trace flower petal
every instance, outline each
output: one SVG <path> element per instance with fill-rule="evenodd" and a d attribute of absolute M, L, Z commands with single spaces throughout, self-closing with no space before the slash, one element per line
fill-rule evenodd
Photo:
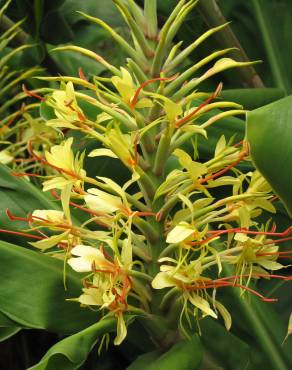
<path fill-rule="evenodd" d="M 125 338 L 127 334 L 127 330 L 126 326 L 122 313 L 119 313 L 117 316 L 117 335 L 115 339 L 114 340 L 114 344 L 116 345 L 120 345 Z"/>
<path fill-rule="evenodd" d="M 175 280 L 167 273 L 163 272 L 159 272 L 154 278 L 151 285 L 155 289 L 162 289 L 168 287 L 172 287 L 176 285 L 175 282 Z"/>

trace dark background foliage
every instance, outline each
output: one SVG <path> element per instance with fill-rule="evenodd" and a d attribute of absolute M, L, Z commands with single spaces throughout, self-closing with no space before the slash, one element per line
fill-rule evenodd
<path fill-rule="evenodd" d="M 231 47 L 236 39 L 241 49 L 235 53 L 240 60 L 244 52 L 249 60 L 263 60 L 254 67 L 257 74 L 256 78 L 251 79 L 249 74 L 233 71 L 219 76 L 224 83 L 224 95 L 230 99 L 243 103 L 249 109 L 256 108 L 292 93 L 292 70 L 291 66 L 292 50 L 292 4 L 290 0 L 217 0 L 221 13 L 212 14 L 214 1 L 202 0 L 178 32 L 177 40 L 183 40 L 185 47 L 205 30 L 221 23 L 225 19 L 232 22 L 229 27 L 233 33 L 231 39 L 229 34 L 222 32 L 205 43 L 186 61 L 186 65 L 198 60 L 208 52 L 216 50 L 221 46 Z M 103 67 L 81 55 L 68 52 L 50 53 L 53 47 L 61 44 L 72 43 L 94 50 L 118 66 L 124 61 L 124 54 L 105 31 L 95 25 L 87 23 L 76 11 L 79 10 L 102 19 L 114 27 L 127 38 L 127 30 L 123 20 L 110 0 L 14 0 L 6 13 L 7 17 L 14 22 L 24 18 L 23 32 L 11 47 L 25 43 L 31 43 L 35 46 L 25 51 L 11 62 L 16 68 L 22 69 L 37 65 L 44 67 L 46 75 L 77 75 L 79 66 L 83 69 L 86 75 L 97 74 L 102 75 L 106 73 Z M 248 323 L 237 320 L 231 333 L 226 333 L 218 323 L 208 319 L 202 324 L 203 336 L 203 343 L 207 352 L 212 354 L 212 363 L 204 364 L 204 369 L 252 369 L 251 363 L 259 364 L 262 351 L 261 344 L 254 338 L 252 329 L 256 324 L 251 315 Z M 23 330 L 0 345 L 0 369 L 21 370 L 33 365 L 40 359 L 50 346 L 60 340 L 60 335 L 43 331 Z M 117 348 L 112 347 L 99 358 L 95 347 L 82 369 L 117 370 L 125 369 L 138 354 L 145 350 L 137 345 L 143 334 L 142 327 L 131 326 L 129 332 L 129 343 Z M 268 295 L 272 291 L 279 299 L 279 303 L 274 305 L 275 311 L 266 305 L 255 305 L 257 313 L 262 320 L 268 332 L 276 338 L 280 338 L 283 332 L 283 325 L 288 322 L 291 304 L 291 285 L 272 282 L 262 282 L 262 288 Z M 5 210 L 5 204 L 14 202 L 13 210 L 27 212 L 49 201 L 39 194 L 33 193 L 18 183 L 19 188 L 9 188 L 2 170 L 0 182 L 1 206 Z M 236 120 L 237 124 L 236 128 L 227 128 L 220 124 L 212 131 L 210 145 L 225 131 L 229 137 L 235 134 L 242 137 L 244 130 L 244 121 Z M 176 0 L 158 0 L 159 18 L 161 25 L 176 4 Z M 279 206 L 278 222 L 284 229 L 290 222 L 283 207 Z M 203 88 L 212 90 L 219 83 L 218 76 Z M 284 351 L 291 355 L 291 338 L 283 347 Z M 202 155 L 207 157 L 211 149 L 201 144 Z M 1 334 L 2 339 L 11 335 L 13 331 L 3 330 Z M 41 83 L 31 79 L 27 82 L 32 88 Z M 235 303 L 233 311 L 239 317 L 241 308 Z M 5 27 L 5 21 L 0 23 L 0 33 Z M 152 350 L 151 345 L 147 342 L 142 344 Z M 282 320 L 281 323 L 277 321 L 279 316 Z M 231 298 L 226 296 L 226 303 Z M 135 330 L 140 334 L 138 339 Z M 265 364 L 268 370 L 270 364 Z"/>

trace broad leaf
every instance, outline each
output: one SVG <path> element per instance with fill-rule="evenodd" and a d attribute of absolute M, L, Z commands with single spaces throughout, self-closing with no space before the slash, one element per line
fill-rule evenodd
<path fill-rule="evenodd" d="M 21 221 L 11 221 L 6 214 L 7 208 L 14 215 L 24 217 L 36 209 L 58 209 L 58 205 L 56 201 L 50 200 L 46 193 L 43 192 L 35 186 L 29 181 L 23 178 L 15 177 L 11 175 L 12 170 L 4 165 L 0 165 L 0 197 L 1 201 L 0 218 L 0 229 L 6 229 L 15 231 L 19 231 L 27 228 L 28 224 Z M 11 236 L 10 234 L 1 233 L 0 237 L 5 240 L 14 242 L 18 244 L 25 245 L 27 241 L 24 237 L 20 237 L 16 235 Z"/>
<path fill-rule="evenodd" d="M 116 321 L 113 317 L 112 319 L 105 319 L 77 333 L 62 340 L 49 349 L 49 350 L 37 365 L 28 368 L 31 370 L 53 370 L 57 369 L 68 370 L 78 369 L 86 359 L 98 339 L 101 339 L 103 335 L 116 329 Z"/>
<path fill-rule="evenodd" d="M 252 356 L 251 347 L 240 338 L 225 329 L 224 326 L 216 321 L 206 317 L 200 324 L 202 332 L 202 343 L 204 347 L 208 351 L 206 356 L 208 359 L 208 352 L 212 354 L 212 359 L 217 363 L 220 368 L 236 370 L 244 370 L 248 369 L 252 362 Z"/>
<path fill-rule="evenodd" d="M 4 341 L 8 339 L 20 331 L 21 329 L 17 327 L 0 327 L 0 342 Z"/>
<path fill-rule="evenodd" d="M 251 355 L 258 368 L 265 368 L 267 365 L 274 369 L 285 370 L 291 368 L 292 362 L 292 352 L 284 349 L 281 345 L 286 333 L 285 323 L 281 320 L 271 305 L 271 303 L 262 302 L 259 298 L 248 295 L 242 296 L 238 288 L 231 288 L 220 294 L 224 294 L 223 301 L 233 318 L 233 326 L 232 331 L 235 327 L 240 334 L 250 346 L 251 350 Z M 224 266 L 223 271 L 225 276 L 230 276 L 232 272 L 229 267 Z M 255 288 L 251 284 L 250 288 Z"/>
<path fill-rule="evenodd" d="M 198 369 L 201 363 L 202 357 L 202 351 L 199 339 L 197 335 L 194 335 L 189 339 L 184 340 L 177 343 L 168 351 L 162 354 L 158 351 L 154 351 L 140 356 L 129 366 L 127 370 L 167 370 L 171 369 L 180 370 L 194 370 Z"/>
<path fill-rule="evenodd" d="M 0 252 L 1 256 L 0 265 L 0 312 L 13 321 L 15 326 L 30 328 L 46 329 L 50 331 L 66 334 L 71 334 L 83 329 L 99 320 L 98 313 L 80 307 L 78 303 L 65 301 L 65 299 L 79 297 L 81 290 L 81 286 L 80 277 L 68 268 L 66 274 L 66 283 L 68 288 L 66 291 L 63 284 L 63 262 L 43 254 L 1 241 L 0 244 Z"/>
<path fill-rule="evenodd" d="M 290 216 L 292 216 L 292 148 L 291 144 L 292 130 L 292 113 L 291 109 L 292 101 L 292 96 L 290 96 L 250 112 L 247 115 L 247 139 L 250 145 L 250 152 L 255 165 L 270 184 L 276 193 L 284 203 Z"/>
<path fill-rule="evenodd" d="M 260 88 L 254 89 L 245 88 L 241 89 L 227 89 L 222 91 L 220 95 L 224 100 L 231 101 L 241 104 L 244 108 L 249 110 L 258 108 L 262 106 L 270 103 L 284 97 L 286 93 L 282 90 L 277 88 Z"/>

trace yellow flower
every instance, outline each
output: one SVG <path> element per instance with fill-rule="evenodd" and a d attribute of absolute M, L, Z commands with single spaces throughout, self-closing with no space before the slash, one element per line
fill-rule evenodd
<path fill-rule="evenodd" d="M 102 252 L 98 249 L 90 246 L 84 245 L 77 245 L 71 250 L 71 254 L 78 257 L 69 258 L 68 263 L 76 272 L 88 272 L 92 271 L 94 265 L 99 267 L 99 268 L 107 266 L 109 262 L 105 258 Z"/>
<path fill-rule="evenodd" d="M 83 288 L 83 294 L 78 299 L 79 302 L 84 305 L 95 305 L 104 308 L 109 306 L 115 301 L 116 297 L 112 292 L 112 285 L 109 279 L 106 279 L 104 275 L 103 277 L 99 274 L 94 274 L 93 281 L 91 287 L 87 288 Z"/>
<path fill-rule="evenodd" d="M 189 263 L 190 264 L 185 264 L 180 266 L 166 265 L 160 265 L 160 271 L 154 278 L 152 282 L 152 287 L 155 289 L 162 289 L 166 287 L 170 287 L 174 286 L 181 287 L 185 284 L 190 284 L 194 283 L 197 279 L 204 279 L 201 275 L 203 271 L 201 263 L 198 259 Z M 168 262 L 166 261 L 172 262 L 178 264 L 178 261 L 167 257 L 159 259 L 159 262 Z"/>
<path fill-rule="evenodd" d="M 121 96 L 123 101 L 127 104 L 130 104 L 131 99 L 135 93 L 135 87 L 133 83 L 133 80 L 131 75 L 125 68 L 121 67 L 122 78 L 118 76 L 116 76 L 112 77 L 112 82 L 113 84 L 116 88 Z"/>
<path fill-rule="evenodd" d="M 117 196 L 110 194 L 107 193 L 101 190 L 95 188 L 91 188 L 86 191 L 90 194 L 85 195 L 84 198 L 85 202 L 89 209 L 103 213 L 111 213 L 115 212 L 123 207 L 123 204 L 121 198 Z"/>
<path fill-rule="evenodd" d="M 82 187 L 83 183 L 83 179 L 86 175 L 86 171 L 82 168 L 83 162 L 83 155 L 76 155 L 75 158 L 71 147 L 73 142 L 73 138 L 69 138 L 59 145 L 53 146 L 50 151 L 51 152 L 46 151 L 45 154 L 46 160 L 50 166 L 59 171 L 61 176 L 56 176 L 51 179 L 44 182 L 43 187 L 44 191 L 57 188 L 58 189 L 64 189 L 68 185 L 73 185 L 78 188 Z"/>
<path fill-rule="evenodd" d="M 116 316 L 117 318 L 117 334 L 114 340 L 114 344 L 116 345 L 120 345 L 125 338 L 127 334 L 127 330 L 123 315 L 122 314 L 120 311 Z"/>
<path fill-rule="evenodd" d="M 270 270 L 275 271 L 283 268 L 284 266 L 276 261 L 278 256 L 277 254 L 278 250 L 278 246 L 271 244 L 265 244 L 266 240 L 266 235 L 259 235 L 255 238 L 252 238 L 242 233 L 236 233 L 233 240 L 237 241 L 237 246 L 241 246 L 243 247 L 242 251 L 239 255 L 234 257 L 233 263 L 237 263 L 237 273 L 240 275 L 252 273 L 256 273 L 267 274 L 266 270 Z"/>
<path fill-rule="evenodd" d="M 53 210 L 34 210 L 32 214 L 33 221 L 37 222 L 38 221 L 42 222 L 47 221 L 50 223 L 63 223 L 64 221 L 64 213 L 63 211 Z"/>
<path fill-rule="evenodd" d="M 85 117 L 82 110 L 78 105 L 75 95 L 74 87 L 71 81 L 66 84 L 66 90 L 56 90 L 52 93 L 52 97 L 48 99 L 47 104 L 53 107 L 57 119 L 48 120 L 47 125 L 53 127 L 65 127 L 75 129 L 76 127 L 73 123 L 84 121 Z"/>
<path fill-rule="evenodd" d="M 69 258 L 68 263 L 76 272 L 88 272 L 93 271 L 93 277 L 91 282 L 86 282 L 87 286 L 83 289 L 83 293 L 77 300 L 81 305 L 92 306 L 98 306 L 102 309 L 106 308 L 114 314 L 117 319 L 117 335 L 114 341 L 114 345 L 118 345 L 123 341 L 127 334 L 127 330 L 123 315 L 123 313 L 127 308 L 127 304 L 126 302 L 127 296 L 132 287 L 132 283 L 126 272 L 121 267 L 119 262 L 111 260 L 110 257 L 106 258 L 103 252 L 96 248 L 84 245 L 77 245 L 71 250 L 71 254 L 78 257 Z"/>
<path fill-rule="evenodd" d="M 201 288 L 198 287 L 202 285 L 202 281 L 209 281 L 211 280 L 202 276 L 203 269 L 200 260 L 190 261 L 190 264 L 184 264 L 180 266 L 162 265 L 160 267 L 160 271 L 154 278 L 152 282 L 152 287 L 155 289 L 162 289 L 168 287 L 175 287 L 182 291 L 182 297 L 184 301 L 192 304 L 196 310 L 197 308 L 202 312 L 203 316 L 210 316 L 217 319 L 217 315 L 210 305 L 208 301 L 200 295 Z M 160 259 L 160 262 L 165 261 L 174 262 L 178 262 L 168 257 Z"/>

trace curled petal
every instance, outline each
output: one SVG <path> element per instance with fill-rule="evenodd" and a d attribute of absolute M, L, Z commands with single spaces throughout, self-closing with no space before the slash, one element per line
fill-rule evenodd
<path fill-rule="evenodd" d="M 168 287 L 172 287 L 176 285 L 175 282 L 175 280 L 167 273 L 163 272 L 159 272 L 155 277 L 152 282 L 152 287 L 155 289 L 162 289 Z"/>
<path fill-rule="evenodd" d="M 89 246 L 83 245 L 77 245 L 71 250 L 71 254 L 79 257 L 69 258 L 68 263 L 75 271 L 80 272 L 88 272 L 92 270 L 92 265 L 94 264 L 97 266 L 101 264 L 103 264 L 107 262 L 103 255 L 101 251 L 95 248 Z"/>
<path fill-rule="evenodd" d="M 118 313 L 117 316 L 117 335 L 115 339 L 114 340 L 114 344 L 116 345 L 120 345 L 125 338 L 127 334 L 127 330 L 125 322 L 122 313 Z"/>

